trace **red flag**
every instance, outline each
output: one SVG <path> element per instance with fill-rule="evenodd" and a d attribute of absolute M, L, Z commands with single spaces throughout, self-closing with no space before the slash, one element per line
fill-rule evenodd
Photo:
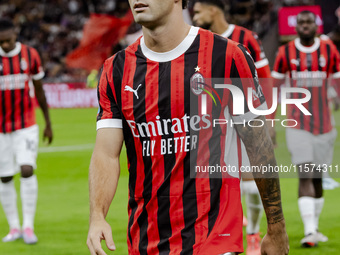
<path fill-rule="evenodd" d="M 98 70 L 101 66 L 106 58 L 108 58 L 112 48 L 115 45 L 124 37 L 133 20 L 133 17 L 131 11 L 129 11 L 123 18 L 119 18 L 105 14 L 91 14 L 88 22 L 84 25 L 83 36 L 78 47 L 67 55 L 66 59 L 66 63 L 68 67 L 85 69 L 90 71 L 94 69 Z"/>

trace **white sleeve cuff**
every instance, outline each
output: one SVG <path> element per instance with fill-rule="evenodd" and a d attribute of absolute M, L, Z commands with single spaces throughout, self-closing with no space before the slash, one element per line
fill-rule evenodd
<path fill-rule="evenodd" d="M 248 122 L 258 117 L 259 115 L 253 113 L 249 111 L 249 112 L 246 113 L 242 115 L 232 116 L 232 118 L 236 125 L 238 123 Z M 256 110 L 267 110 L 268 108 L 266 102 L 263 103 L 263 104 L 256 108 Z"/>
<path fill-rule="evenodd" d="M 337 73 L 334 73 L 332 77 L 335 79 L 336 79 L 340 78 L 340 72 L 335 72 Z"/>
<path fill-rule="evenodd" d="M 271 74 L 273 78 L 278 79 L 284 79 L 285 78 L 285 74 L 274 71 L 272 71 Z"/>
<path fill-rule="evenodd" d="M 45 74 L 42 70 L 42 72 L 37 73 L 39 74 L 32 75 L 32 79 L 34 80 L 38 80 L 42 79 L 45 75 Z"/>
<path fill-rule="evenodd" d="M 259 69 L 267 65 L 269 65 L 269 62 L 267 58 L 263 59 L 254 63 L 257 70 L 258 69 Z"/>
<path fill-rule="evenodd" d="M 122 120 L 120 119 L 105 119 L 97 121 L 97 130 L 103 128 L 123 128 L 122 124 Z"/>

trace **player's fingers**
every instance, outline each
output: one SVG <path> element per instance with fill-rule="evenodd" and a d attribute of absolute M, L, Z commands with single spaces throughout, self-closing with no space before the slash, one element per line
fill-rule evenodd
<path fill-rule="evenodd" d="M 91 242 L 94 252 L 95 255 L 107 255 L 103 249 L 102 249 L 101 245 L 100 238 L 95 238 L 97 239 L 91 239 Z"/>
<path fill-rule="evenodd" d="M 51 135 L 49 135 L 48 140 L 49 144 L 51 144 L 53 139 L 53 136 Z"/>
<path fill-rule="evenodd" d="M 88 236 L 87 242 L 86 243 L 91 254 L 92 255 L 97 255 L 97 253 L 96 253 L 92 244 L 92 242 Z"/>
<path fill-rule="evenodd" d="M 108 230 L 103 233 L 104 234 L 104 238 L 108 249 L 112 251 L 116 250 L 116 248 L 113 240 L 112 233 L 111 229 Z"/>

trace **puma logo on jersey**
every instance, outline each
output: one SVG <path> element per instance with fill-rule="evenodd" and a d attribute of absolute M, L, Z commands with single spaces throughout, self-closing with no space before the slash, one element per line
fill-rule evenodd
<path fill-rule="evenodd" d="M 141 84 L 139 84 L 136 90 L 135 90 L 129 86 L 127 84 L 125 87 L 124 91 L 126 91 L 133 92 L 137 99 L 139 99 L 138 92 L 137 93 L 138 89 L 143 85 Z"/>
<path fill-rule="evenodd" d="M 291 59 L 291 63 L 297 66 L 299 66 L 300 62 L 299 60 L 295 59 Z"/>

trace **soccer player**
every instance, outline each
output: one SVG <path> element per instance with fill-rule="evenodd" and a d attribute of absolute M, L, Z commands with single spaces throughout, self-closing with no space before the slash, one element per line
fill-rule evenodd
<path fill-rule="evenodd" d="M 196 0 L 193 8 L 194 12 L 193 20 L 194 24 L 237 42 L 241 43 L 247 47 L 255 63 L 258 75 L 259 78 L 263 78 L 261 81 L 264 95 L 269 107 L 271 106 L 272 98 L 272 87 L 269 64 L 268 60 L 265 56 L 261 43 L 256 34 L 249 30 L 233 24 L 228 24 L 224 16 L 225 5 L 223 0 Z M 248 223 L 246 228 L 247 238 L 247 255 L 254 255 L 261 254 L 260 247 L 260 237 L 259 233 L 260 225 L 263 209 L 259 192 L 251 173 L 243 173 L 241 185 L 241 190 L 245 197 L 247 212 Z M 241 141 L 242 150 L 242 164 L 245 166 L 250 164 L 246 151 L 242 142 Z M 270 130 L 273 130 L 273 126 L 269 125 Z M 237 137 L 238 141 L 241 138 Z"/>
<path fill-rule="evenodd" d="M 33 82 L 36 97 L 42 110 L 46 124 L 43 134 L 50 144 L 52 140 L 52 131 L 48 108 L 41 80 L 44 75 L 39 55 L 35 49 L 16 41 L 17 37 L 13 23 L 7 19 L 0 19 L 0 176 L 1 180 L 0 187 L 0 199 L 11 230 L 1 241 L 8 242 L 16 240 L 23 237 L 25 243 L 30 244 L 36 243 L 38 239 L 34 233 L 34 218 L 35 214 L 38 188 L 37 179 L 33 171 L 36 167 L 36 161 L 38 146 L 38 128 L 35 118 L 35 103 L 31 93 L 30 84 Z M 21 231 L 17 207 L 17 195 L 14 184 L 13 176 L 20 171 L 21 175 L 20 184 L 20 191 L 22 204 L 23 220 L 22 230 Z"/>
<path fill-rule="evenodd" d="M 120 170 L 119 157 L 124 140 L 127 150 L 129 174 L 128 231 L 128 254 L 238 254 L 242 252 L 242 214 L 239 177 L 228 173 L 215 172 L 214 178 L 205 178 L 204 173 L 192 171 L 192 166 L 220 165 L 227 168 L 224 152 L 231 148 L 225 143 L 226 128 L 219 126 L 212 128 L 212 116 L 203 113 L 194 107 L 204 98 L 201 91 L 209 89 L 209 85 L 197 85 L 204 80 L 212 77 L 224 79 L 245 77 L 250 82 L 235 80 L 239 90 L 247 96 L 248 87 L 254 94 L 250 97 L 256 109 L 263 108 L 264 99 L 255 75 L 256 71 L 252 60 L 243 46 L 207 31 L 187 25 L 183 20 L 182 11 L 188 1 L 174 0 L 129 0 L 130 5 L 136 22 L 143 26 L 143 36 L 133 44 L 105 61 L 98 86 L 99 108 L 97 119 L 97 130 L 96 144 L 91 160 L 89 177 L 90 199 L 90 224 L 87 242 L 91 254 L 106 254 L 101 247 L 101 240 L 105 239 L 107 247 L 111 250 L 115 250 L 111 229 L 105 218 L 116 191 Z M 268 231 L 262 242 L 262 254 L 280 255 L 288 253 L 288 239 L 281 204 L 279 182 L 277 174 L 254 173 L 262 198 L 268 222 Z M 242 125 L 233 125 L 229 130 L 236 128 L 245 145 L 252 165 L 276 165 L 272 143 L 266 126 L 253 129 Z M 206 106 L 217 117 L 231 114 L 235 121 L 264 120 L 264 118 L 251 113 L 248 108 L 244 114 L 236 115 L 229 110 L 233 103 L 232 97 L 227 90 L 216 88 L 213 93 L 220 103 L 215 105 L 211 97 L 206 97 Z"/>
<path fill-rule="evenodd" d="M 300 212 L 304 226 L 304 232 L 305 236 L 301 241 L 302 246 L 307 247 L 315 246 L 319 242 L 327 241 L 327 237 L 321 234 L 318 230 L 319 217 L 324 203 L 322 183 L 322 170 L 331 164 L 329 155 L 332 155 L 334 137 L 335 133 L 331 121 L 331 114 L 327 95 L 328 81 L 328 77 L 332 73 L 339 85 L 340 71 L 340 57 L 334 44 L 316 37 L 317 26 L 315 21 L 317 16 L 309 11 L 304 11 L 298 14 L 296 30 L 298 35 L 298 38 L 279 48 L 272 74 L 273 78 L 277 79 L 276 84 L 282 84 L 287 72 L 290 78 L 289 83 L 290 87 L 305 88 L 311 93 L 311 99 L 302 105 L 312 114 L 307 116 L 295 106 L 288 107 L 288 119 L 294 119 L 297 124 L 295 128 L 287 128 L 286 133 L 287 145 L 291 155 L 293 164 L 297 165 L 299 172 L 299 194 L 298 203 Z M 291 98 L 301 98 L 301 94 L 292 93 Z M 314 168 L 312 164 L 317 164 Z"/>

